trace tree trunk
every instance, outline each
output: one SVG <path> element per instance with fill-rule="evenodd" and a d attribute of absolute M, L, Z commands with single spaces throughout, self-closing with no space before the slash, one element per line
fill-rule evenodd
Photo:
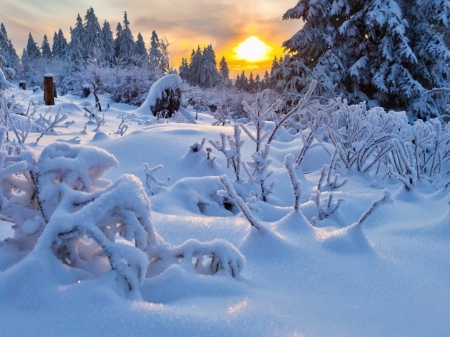
<path fill-rule="evenodd" d="M 45 74 L 44 77 L 44 101 L 45 105 L 55 105 L 54 100 L 54 88 L 53 75 L 51 74 Z"/>
<path fill-rule="evenodd" d="M 19 84 L 19 88 L 23 88 L 21 89 L 26 90 L 27 86 L 27 85 L 26 81 L 20 81 Z"/>

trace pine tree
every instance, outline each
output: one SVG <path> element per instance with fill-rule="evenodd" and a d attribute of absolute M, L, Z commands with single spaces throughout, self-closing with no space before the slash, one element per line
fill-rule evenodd
<path fill-rule="evenodd" d="M 181 65 L 179 68 L 179 73 L 178 71 L 180 78 L 181 78 L 185 81 L 188 81 L 189 77 L 189 65 L 186 58 L 182 58 Z"/>
<path fill-rule="evenodd" d="M 227 63 L 224 56 L 223 56 L 220 62 L 219 66 L 221 79 L 226 83 L 229 81 L 229 71 Z"/>
<path fill-rule="evenodd" d="M 56 31 L 53 38 L 52 53 L 53 57 L 56 58 L 63 58 L 66 56 L 67 42 L 65 38 L 61 29 L 60 28 L 57 34 Z"/>
<path fill-rule="evenodd" d="M 84 52 L 85 31 L 81 17 L 78 13 L 75 26 L 71 31 L 71 41 L 70 43 L 76 39 L 78 40 L 80 44 L 76 49 L 82 48 L 80 49 L 83 56 Z"/>
<path fill-rule="evenodd" d="M 200 85 L 201 82 L 200 77 L 201 68 L 203 63 L 203 55 L 201 51 L 200 47 L 199 45 L 196 51 L 193 50 L 191 56 L 189 67 L 189 80 L 188 80 L 191 85 Z"/>
<path fill-rule="evenodd" d="M 41 53 L 34 40 L 31 33 L 29 33 L 29 35 L 26 48 L 28 61 L 32 61 L 41 57 Z"/>
<path fill-rule="evenodd" d="M 44 36 L 41 48 L 42 53 L 41 51 L 42 58 L 49 59 L 53 58 L 52 57 L 52 55 L 49 43 L 48 44 L 48 39 L 46 35 L 44 35 Z"/>
<path fill-rule="evenodd" d="M 262 83 L 260 77 L 260 76 L 258 73 L 255 78 L 255 87 L 254 91 L 256 91 L 257 92 L 262 90 Z"/>
<path fill-rule="evenodd" d="M 250 73 L 248 85 L 248 89 L 246 89 L 250 92 L 255 92 L 256 90 L 256 86 L 255 81 L 253 75 L 253 74 L 251 71 Z"/>
<path fill-rule="evenodd" d="M 131 31 L 129 27 L 130 22 L 128 21 L 127 14 L 128 13 L 124 12 L 124 29 L 122 30 L 120 43 L 119 58 L 120 58 L 127 63 L 125 64 L 130 64 L 134 58 L 135 56 L 135 43 Z"/>
<path fill-rule="evenodd" d="M 118 59 L 119 58 L 121 45 L 122 36 L 122 32 L 123 30 L 121 23 L 119 22 L 116 27 L 116 37 L 114 41 L 114 45 L 115 55 Z"/>
<path fill-rule="evenodd" d="M 83 57 L 86 59 L 91 58 L 100 53 L 100 58 L 105 53 L 104 46 L 103 36 L 101 28 L 97 18 L 92 7 L 87 10 L 85 17 L 85 22 L 84 29 L 85 33 L 83 41 L 79 40 L 84 43 Z"/>
<path fill-rule="evenodd" d="M 205 47 L 203 53 L 203 61 L 200 68 L 200 86 L 207 88 L 212 87 L 216 84 L 219 76 L 216 64 L 215 54 L 211 44 L 210 46 Z"/>
<path fill-rule="evenodd" d="M 148 54 L 149 56 L 149 62 L 152 69 L 156 69 L 159 67 L 161 60 L 162 57 L 160 47 L 160 41 L 158 35 L 153 29 L 152 34 L 150 41 L 150 46 Z"/>
<path fill-rule="evenodd" d="M 107 66 L 111 66 L 115 57 L 115 53 L 114 44 L 113 34 L 110 27 L 110 24 L 105 20 L 102 28 L 103 50 L 102 59 L 102 63 Z"/>
<path fill-rule="evenodd" d="M 450 2 L 446 0 L 413 0 L 409 1 L 391 0 L 350 1 L 346 0 L 300 0 L 296 6 L 286 12 L 283 19 L 303 19 L 305 23 L 302 29 L 282 45 L 292 55 L 275 74 L 281 77 L 278 85 L 291 92 L 303 92 L 313 78 L 318 81 L 316 94 L 327 97 L 338 95 L 346 97 L 352 104 L 366 99 L 370 105 L 380 105 L 389 109 L 408 110 L 411 117 L 429 118 L 440 114 L 447 105 L 440 101 L 430 93 L 436 92 L 433 88 L 448 88 L 450 53 L 446 47 L 442 36 L 438 34 L 438 30 L 450 26 Z"/>
<path fill-rule="evenodd" d="M 0 25 L 0 66 L 4 66 L 18 70 L 19 68 L 19 58 L 13 45 L 10 39 L 8 39 L 8 35 L 5 27 L 2 22 Z"/>
<path fill-rule="evenodd" d="M 270 76 L 267 70 L 266 70 L 264 74 L 264 77 L 262 81 L 262 89 L 266 89 L 270 88 L 270 82 L 271 84 L 270 77 Z"/>
<path fill-rule="evenodd" d="M 160 49 L 161 57 L 159 65 L 159 69 L 165 74 L 170 72 L 169 52 L 168 48 L 169 44 L 168 40 L 164 37 L 163 36 L 160 40 Z"/>
<path fill-rule="evenodd" d="M 138 33 L 137 40 L 135 45 L 135 49 L 137 64 L 141 66 L 142 66 L 148 62 L 148 55 L 144 40 L 141 34 L 142 33 Z"/>

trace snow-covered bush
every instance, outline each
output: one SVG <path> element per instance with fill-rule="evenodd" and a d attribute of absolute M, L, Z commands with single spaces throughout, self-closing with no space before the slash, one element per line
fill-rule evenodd
<path fill-rule="evenodd" d="M 209 261 L 211 274 L 224 270 L 235 278 L 243 268 L 244 259 L 235 247 L 224 241 L 205 243 L 189 241 L 180 246 L 172 247 L 163 241 L 155 231 L 151 222 L 150 203 L 142 183 L 133 175 L 124 175 L 112 183 L 103 177 L 107 170 L 118 165 L 117 160 L 110 154 L 98 148 L 74 146 L 58 143 L 47 146 L 42 152 L 37 163 L 32 154 L 20 145 L 5 144 L 5 127 L 0 129 L 0 184 L 1 188 L 0 213 L 2 220 L 14 223 L 14 236 L 0 243 L 0 253 L 27 255 L 31 250 L 36 254 L 51 252 L 66 265 L 83 270 L 93 275 L 99 275 L 111 271 L 115 274 L 122 293 L 129 298 L 140 298 L 139 286 L 147 274 L 150 265 L 149 276 L 177 262 L 190 266 L 202 274 L 206 270 L 205 259 Z"/>
<path fill-rule="evenodd" d="M 163 76 L 152 85 L 146 99 L 137 111 L 141 112 L 162 118 L 169 118 L 185 104 L 184 97 L 181 92 L 182 86 L 182 80 L 178 75 L 171 74 Z"/>

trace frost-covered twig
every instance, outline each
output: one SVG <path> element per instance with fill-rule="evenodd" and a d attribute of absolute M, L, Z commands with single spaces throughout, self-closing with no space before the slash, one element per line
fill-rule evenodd
<path fill-rule="evenodd" d="M 279 129 L 284 123 L 285 121 L 289 119 L 293 116 L 299 113 L 308 106 L 308 105 L 312 103 L 310 102 L 311 96 L 316 86 L 317 82 L 316 80 L 312 80 L 312 81 L 305 95 L 293 109 L 292 109 L 282 118 L 280 120 L 275 126 L 275 127 L 272 131 L 272 132 L 268 138 L 267 144 L 270 144 L 274 139 L 276 134 Z"/>
<path fill-rule="evenodd" d="M 375 209 L 379 204 L 390 201 L 390 193 L 386 190 L 384 190 L 383 193 L 383 197 L 380 199 L 376 201 L 375 200 L 366 212 L 365 212 L 355 224 L 358 226 L 361 226 L 362 224 L 367 218 L 370 214 L 372 214 Z"/>
<path fill-rule="evenodd" d="M 263 228 L 256 219 L 252 213 L 247 205 L 240 196 L 238 196 L 232 184 L 228 178 L 224 175 L 219 178 L 221 183 L 225 188 L 225 190 L 221 190 L 217 192 L 220 196 L 227 196 L 234 201 L 249 222 L 251 226 L 258 230 L 262 230 Z"/>
<path fill-rule="evenodd" d="M 299 212 L 300 208 L 301 187 L 301 183 L 298 179 L 293 166 L 294 162 L 294 156 L 291 154 L 286 155 L 286 156 L 284 160 L 284 164 L 288 172 L 291 184 L 292 189 L 294 194 L 294 208 L 295 212 Z"/>
<path fill-rule="evenodd" d="M 254 153 L 252 156 L 253 161 L 246 163 L 254 170 L 250 177 L 250 180 L 253 181 L 259 185 L 261 190 L 261 200 L 266 202 L 269 195 L 274 192 L 274 186 L 277 180 L 273 180 L 270 184 L 268 180 L 273 172 L 269 168 L 272 161 L 269 159 L 270 145 L 266 144 L 263 149 L 258 152 Z M 245 166 L 248 175 L 249 174 L 248 170 Z"/>
<path fill-rule="evenodd" d="M 155 172 L 163 168 L 163 165 L 158 165 L 152 168 L 149 168 L 148 164 L 144 162 L 144 172 L 146 176 L 146 184 L 148 191 L 149 195 L 155 195 L 160 191 L 161 187 L 163 187 L 167 186 L 170 180 L 169 176 L 166 181 L 161 181 L 157 179 L 153 176 Z"/>
<path fill-rule="evenodd" d="M 54 130 L 55 127 L 60 126 L 58 125 L 69 117 L 65 114 L 61 115 L 60 117 L 61 108 L 59 108 L 57 113 L 53 120 L 51 115 L 47 120 L 45 117 L 46 115 L 42 116 L 41 114 L 40 119 L 40 120 L 43 124 L 42 130 L 43 128 L 43 130 L 40 135 L 37 139 L 35 143 L 37 146 L 37 144 L 41 138 L 49 132 Z"/>
<path fill-rule="evenodd" d="M 126 123 L 129 120 L 135 117 L 136 116 L 132 114 L 125 115 L 127 114 L 123 113 L 119 115 L 119 117 L 121 120 L 121 121 L 118 126 L 118 128 L 116 132 L 116 134 L 120 134 L 122 137 L 128 129 L 128 125 L 124 123 Z"/>
<path fill-rule="evenodd" d="M 196 153 L 194 152 L 198 152 L 202 151 L 204 145 L 206 140 L 206 138 L 203 138 L 201 143 L 196 142 L 192 145 L 190 147 L 190 151 Z"/>
<path fill-rule="evenodd" d="M 245 101 L 243 101 L 244 110 L 248 115 L 256 130 L 256 134 L 254 135 L 250 132 L 246 126 L 242 124 L 240 125 L 243 130 L 256 145 L 256 152 L 260 151 L 261 148 L 264 141 L 268 138 L 271 131 L 264 132 L 265 125 L 265 121 L 277 111 L 282 105 L 282 101 L 278 100 L 271 104 L 269 102 L 270 98 L 270 90 L 266 89 L 261 93 L 258 94 L 255 102 L 253 102 L 251 106 Z"/>
<path fill-rule="evenodd" d="M 95 132 L 100 131 L 100 127 L 106 123 L 105 117 L 104 112 L 101 118 L 97 113 L 95 117 L 95 122 L 97 126 L 94 130 Z M 126 129 L 125 130 L 126 132 Z"/>

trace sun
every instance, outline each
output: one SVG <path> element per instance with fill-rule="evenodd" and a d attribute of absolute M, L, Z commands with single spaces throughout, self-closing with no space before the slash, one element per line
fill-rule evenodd
<path fill-rule="evenodd" d="M 244 41 L 239 44 L 234 50 L 238 59 L 245 60 L 251 62 L 255 62 L 262 61 L 266 60 L 270 58 L 269 53 L 271 52 L 272 48 L 268 45 L 255 36 L 251 36 Z"/>

